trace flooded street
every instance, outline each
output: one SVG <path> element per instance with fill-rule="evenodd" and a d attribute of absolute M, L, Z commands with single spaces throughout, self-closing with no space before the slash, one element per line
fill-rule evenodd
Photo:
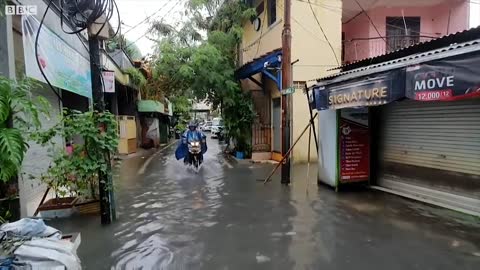
<path fill-rule="evenodd" d="M 81 232 L 82 241 L 79 252 L 84 269 L 368 269 L 480 269 L 480 228 L 479 219 L 432 207 L 376 191 L 359 191 L 336 194 L 330 189 L 316 186 L 315 171 L 311 170 L 308 191 L 305 185 L 306 166 L 297 166 L 293 174 L 293 185 L 289 187 L 280 186 L 277 175 L 273 182 L 266 186 L 256 180 L 265 177 L 273 165 L 228 162 L 224 159 L 217 141 L 210 140 L 204 166 L 198 174 L 186 169 L 182 162 L 176 161 L 173 154 L 175 145 L 148 158 L 137 157 L 124 161 L 117 171 L 116 196 L 118 219 L 112 225 L 102 227 L 98 218 L 82 217 L 47 222 L 66 233 Z"/>

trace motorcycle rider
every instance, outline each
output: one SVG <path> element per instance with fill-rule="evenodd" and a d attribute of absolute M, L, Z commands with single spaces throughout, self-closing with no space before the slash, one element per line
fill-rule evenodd
<path fill-rule="evenodd" d="M 206 136 L 202 132 L 197 130 L 197 125 L 195 122 L 191 121 L 188 126 L 188 128 L 183 134 L 179 142 L 179 144 L 175 153 L 177 161 L 184 157 L 184 162 L 186 165 L 190 163 L 188 151 L 188 144 L 193 141 L 198 141 L 201 145 L 201 151 L 200 160 L 203 161 L 203 154 L 207 151 Z"/>

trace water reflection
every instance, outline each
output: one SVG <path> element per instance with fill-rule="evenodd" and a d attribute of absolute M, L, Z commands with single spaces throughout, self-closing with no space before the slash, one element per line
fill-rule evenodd
<path fill-rule="evenodd" d="M 119 214 L 129 220 L 118 226 L 114 234 L 117 241 L 124 244 L 110 254 L 115 263 L 112 269 L 184 269 L 188 265 L 199 263 L 202 245 L 191 244 L 197 232 L 204 228 L 210 228 L 218 223 L 213 220 L 217 210 L 221 205 L 222 192 L 224 184 L 224 171 L 221 158 L 218 157 L 219 147 L 215 144 L 210 144 L 210 148 L 205 157 L 205 163 L 198 173 L 189 170 L 170 154 L 156 156 L 146 170 L 144 179 L 137 183 L 129 181 L 129 185 L 123 188 L 119 195 L 119 202 L 127 202 L 119 206 Z"/>

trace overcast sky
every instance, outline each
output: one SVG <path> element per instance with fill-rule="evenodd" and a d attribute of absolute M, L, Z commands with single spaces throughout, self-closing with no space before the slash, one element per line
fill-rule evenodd
<path fill-rule="evenodd" d="M 149 21 L 144 22 L 139 25 L 138 24 L 153 14 L 150 20 L 163 20 L 168 23 L 172 23 L 181 20 L 185 5 L 186 0 L 116 0 L 120 14 L 121 21 L 125 24 L 122 27 L 122 33 L 126 33 L 126 36 L 129 41 L 134 41 L 144 55 L 152 52 L 154 43 L 148 39 L 148 35 L 144 36 L 148 31 L 150 25 Z M 113 27 L 117 27 L 117 20 L 115 17 L 112 23 Z M 138 26 L 132 29 L 132 27 L 138 25 Z"/>

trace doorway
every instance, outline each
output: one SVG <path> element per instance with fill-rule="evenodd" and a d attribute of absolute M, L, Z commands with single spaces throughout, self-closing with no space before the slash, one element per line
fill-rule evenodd
<path fill-rule="evenodd" d="M 272 109 L 273 115 L 273 152 L 281 153 L 282 148 L 281 141 L 281 100 L 280 98 L 276 98 L 274 99 L 273 100 L 273 111 Z"/>

